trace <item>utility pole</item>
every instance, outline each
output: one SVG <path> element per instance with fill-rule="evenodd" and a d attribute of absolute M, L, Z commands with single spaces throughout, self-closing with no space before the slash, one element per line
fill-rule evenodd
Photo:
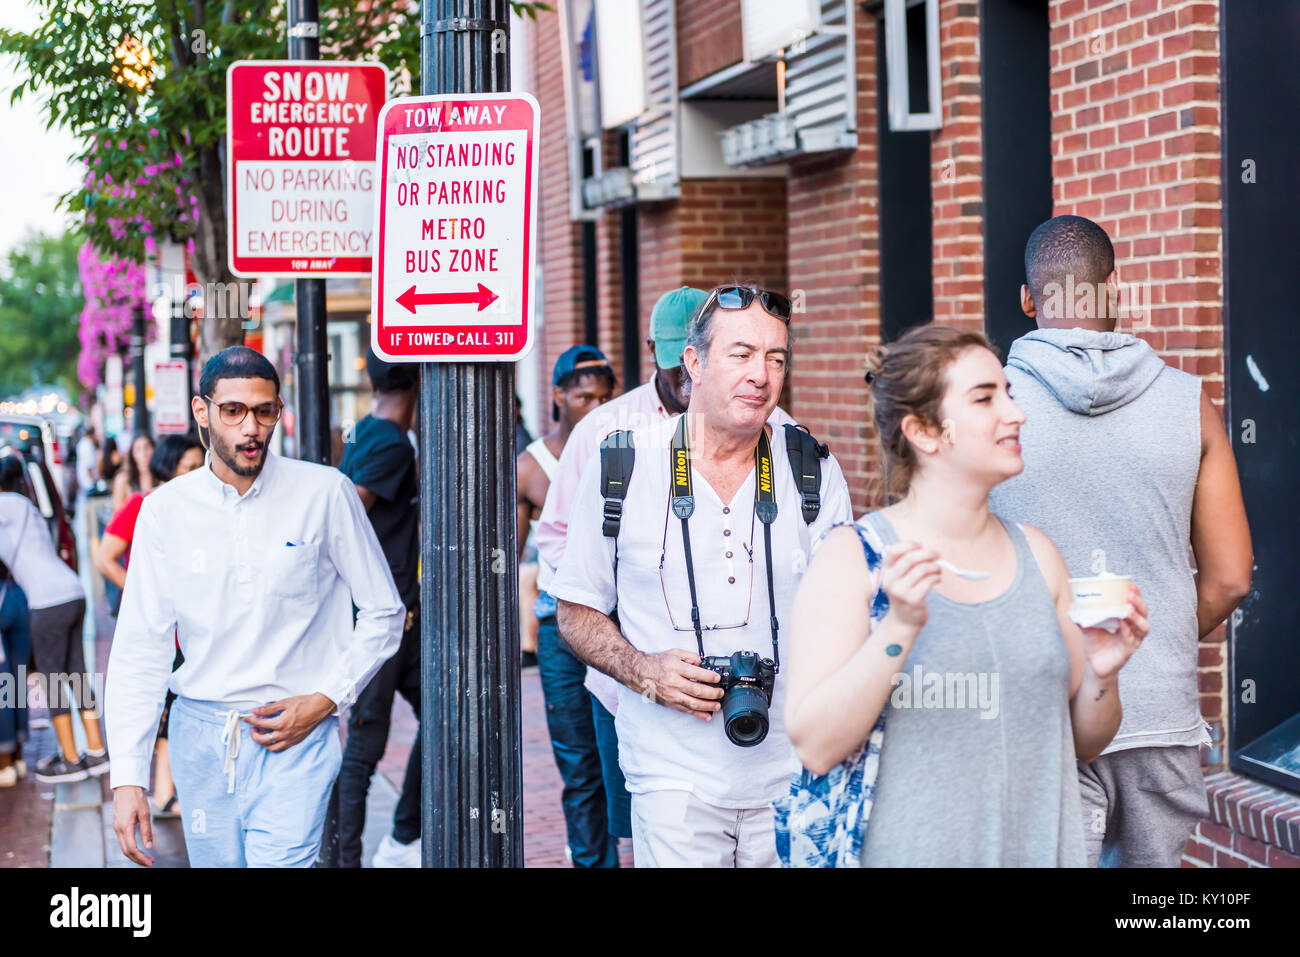
<path fill-rule="evenodd" d="M 514 369 L 511 363 L 430 362 L 423 365 L 420 400 L 422 726 L 423 832 L 423 867 L 519 867 L 523 865 L 519 642 L 518 637 L 514 438 L 515 426 Z M 509 0 L 422 0 L 421 94 L 509 91 Z"/>
<path fill-rule="evenodd" d="M 331 464 L 326 304 L 326 280 L 317 278 L 296 278 L 295 282 L 296 324 L 296 365 L 295 387 L 298 403 L 297 432 L 297 452 L 300 459 L 325 465 Z M 318 0 L 288 0 L 288 59 L 315 61 L 320 59 Z M 338 792 L 335 784 L 329 801 L 317 866 L 336 867 L 338 862 Z"/>
<path fill-rule="evenodd" d="M 298 403 L 297 432 L 298 458 L 321 464 L 330 464 L 330 432 L 325 279 L 299 278 L 294 281 L 297 313 L 296 336 L 296 388 Z M 319 60 L 318 0 L 288 0 L 288 58 L 295 60 Z M 327 840 L 332 831 L 327 827 Z"/>
<path fill-rule="evenodd" d="M 185 362 L 185 379 L 187 394 L 187 402 L 194 395 L 191 333 L 190 320 L 186 317 L 185 300 L 172 297 L 171 301 L 169 358 L 174 361 L 178 360 Z"/>
<path fill-rule="evenodd" d="M 150 434 L 150 421 L 146 401 L 145 345 L 146 327 L 145 305 L 137 305 L 134 314 L 132 332 L 129 338 L 129 349 L 134 385 L 134 400 L 133 433 L 138 434 Z"/>

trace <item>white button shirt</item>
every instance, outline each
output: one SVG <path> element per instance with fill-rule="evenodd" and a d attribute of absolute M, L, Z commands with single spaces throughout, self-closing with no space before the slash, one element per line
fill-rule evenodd
<path fill-rule="evenodd" d="M 674 417 L 664 407 L 655 384 L 656 373 L 652 373 L 650 381 L 593 410 L 575 426 L 560 456 L 555 475 L 551 477 L 547 495 L 535 532 L 539 558 L 538 587 L 547 590 L 563 558 L 570 515 L 584 468 L 598 450 L 601 441 L 614 431 L 644 428 Z M 617 715 L 619 682 L 589 666 L 584 685 L 612 715 Z M 768 421 L 774 428 L 793 420 L 782 408 L 775 407 Z"/>
<path fill-rule="evenodd" d="M 212 473 L 210 451 L 205 466 L 164 484 L 144 499 L 139 516 L 107 674 L 105 713 L 112 763 L 111 786 L 146 786 L 155 737 L 167 687 L 183 697 L 248 709 L 287 697 L 320 692 L 343 709 L 398 647 L 406 613 L 372 526 L 352 483 L 334 468 L 268 454 L 262 472 L 243 496 Z M 173 632 L 177 632 L 185 663 L 172 675 Z M 358 609 L 354 628 L 351 606 Z"/>
<path fill-rule="evenodd" d="M 632 433 L 637 457 L 622 512 L 615 577 L 614 542 L 603 535 L 598 452 L 586 466 L 569 519 L 566 550 L 550 590 L 555 597 L 608 613 L 617 606 L 622 633 L 634 647 L 649 655 L 677 648 L 696 652 L 680 523 L 669 511 L 670 485 L 669 450 L 679 416 Z M 719 711 L 709 723 L 643 698 L 639 692 L 620 685 L 616 722 L 621 767 L 633 794 L 663 789 L 688 790 L 711 806 L 754 809 L 768 804 L 787 791 L 789 774 L 800 766 L 783 724 L 786 674 L 778 673 L 769 713 L 770 733 L 760 745 L 743 749 L 727 740 Z M 695 469 L 691 472 L 696 509 L 690 520 L 692 553 L 702 626 L 747 625 L 703 632 L 705 654 L 723 656 L 745 649 L 771 658 L 772 649 L 762 523 L 755 518 L 753 471 L 729 503 L 724 503 Z M 778 516 L 772 527 L 772 552 L 781 659 L 786 662 L 790 607 L 814 545 L 833 524 L 853 521 L 849 491 L 836 459 L 822 459 L 821 510 L 812 526 L 803 523 L 800 495 L 788 463 L 783 429 L 776 427 L 771 438 Z"/>

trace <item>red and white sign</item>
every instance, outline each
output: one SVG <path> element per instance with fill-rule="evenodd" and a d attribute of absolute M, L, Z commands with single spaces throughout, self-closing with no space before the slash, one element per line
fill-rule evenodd
<path fill-rule="evenodd" d="M 186 364 L 182 359 L 155 363 L 153 388 L 154 394 L 154 425 L 158 434 L 183 434 L 189 430 L 191 414 L 190 393 L 186 377 Z"/>
<path fill-rule="evenodd" d="M 379 122 L 379 184 L 376 196 L 378 235 L 372 296 L 372 345 L 377 355 L 395 361 L 516 361 L 532 348 L 534 303 L 531 286 L 536 237 L 537 139 L 539 109 L 535 98 L 525 93 L 450 94 L 393 100 L 382 109 Z"/>
<path fill-rule="evenodd" d="M 386 99 L 388 73 L 382 64 L 260 60 L 234 62 L 227 72 L 227 109 L 228 257 L 232 272 L 243 277 L 264 274 L 334 277 L 370 275 L 373 252 L 375 137 L 378 114 Z"/>

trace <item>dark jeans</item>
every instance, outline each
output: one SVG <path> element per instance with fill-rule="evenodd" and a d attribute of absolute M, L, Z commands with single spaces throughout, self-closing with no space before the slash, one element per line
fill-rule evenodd
<path fill-rule="evenodd" d="M 418 614 L 403 635 L 398 652 L 383 665 L 359 696 L 350 712 L 346 745 L 337 781 L 339 812 L 339 867 L 361 867 L 362 840 L 368 791 L 373 773 L 386 748 L 395 693 L 400 692 L 419 717 L 421 708 L 420 679 L 420 623 Z M 402 790 L 394 815 L 393 838 L 402 843 L 411 843 L 421 836 L 421 745 L 418 733 L 406 766 Z"/>
<path fill-rule="evenodd" d="M 5 702 L 5 696 L 0 694 L 0 754 L 11 754 L 28 740 L 27 687 L 18 681 L 19 667 L 27 666 L 31 649 L 28 608 L 24 592 L 16 583 L 10 581 L 0 584 L 4 596 L 0 601 L 0 640 L 3 644 L 5 663 L 0 666 L 0 676 L 9 676 L 13 697 L 12 705 Z"/>
<path fill-rule="evenodd" d="M 575 867 L 618 867 L 617 841 L 609 833 L 603 777 L 592 712 L 592 697 L 583 685 L 587 668 L 570 650 L 560 637 L 555 616 L 549 616 L 539 621 L 538 648 L 539 670 L 545 702 L 547 723 L 556 764 L 563 780 L 562 805 L 566 823 L 568 843 Z"/>
<path fill-rule="evenodd" d="M 595 732 L 599 753 L 607 802 L 607 815 L 610 834 L 616 837 L 632 838 L 630 798 L 619 763 L 618 743 L 614 715 L 593 695 L 591 699 Z"/>

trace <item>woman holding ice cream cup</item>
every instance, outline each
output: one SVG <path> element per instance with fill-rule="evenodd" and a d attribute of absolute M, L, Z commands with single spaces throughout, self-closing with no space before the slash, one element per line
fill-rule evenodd
<path fill-rule="evenodd" d="M 1040 530 L 1001 519 L 989 510 L 989 490 L 1023 470 L 1018 434 L 1025 417 L 1014 401 L 994 347 L 979 334 L 930 323 L 877 350 L 868 378 L 890 505 L 827 533 L 802 582 L 792 617 L 786 724 L 800 759 L 812 775 L 824 775 L 859 752 L 871 733 L 884 725 L 872 799 L 861 850 L 862 866 L 1084 866 L 1085 857 L 1076 760 L 1090 761 L 1108 745 L 1122 720 L 1116 675 L 1149 630 L 1143 596 L 1130 584 L 1122 613 L 1106 627 L 1081 628 L 1070 619 L 1073 597 L 1069 573 L 1055 545 Z"/>

